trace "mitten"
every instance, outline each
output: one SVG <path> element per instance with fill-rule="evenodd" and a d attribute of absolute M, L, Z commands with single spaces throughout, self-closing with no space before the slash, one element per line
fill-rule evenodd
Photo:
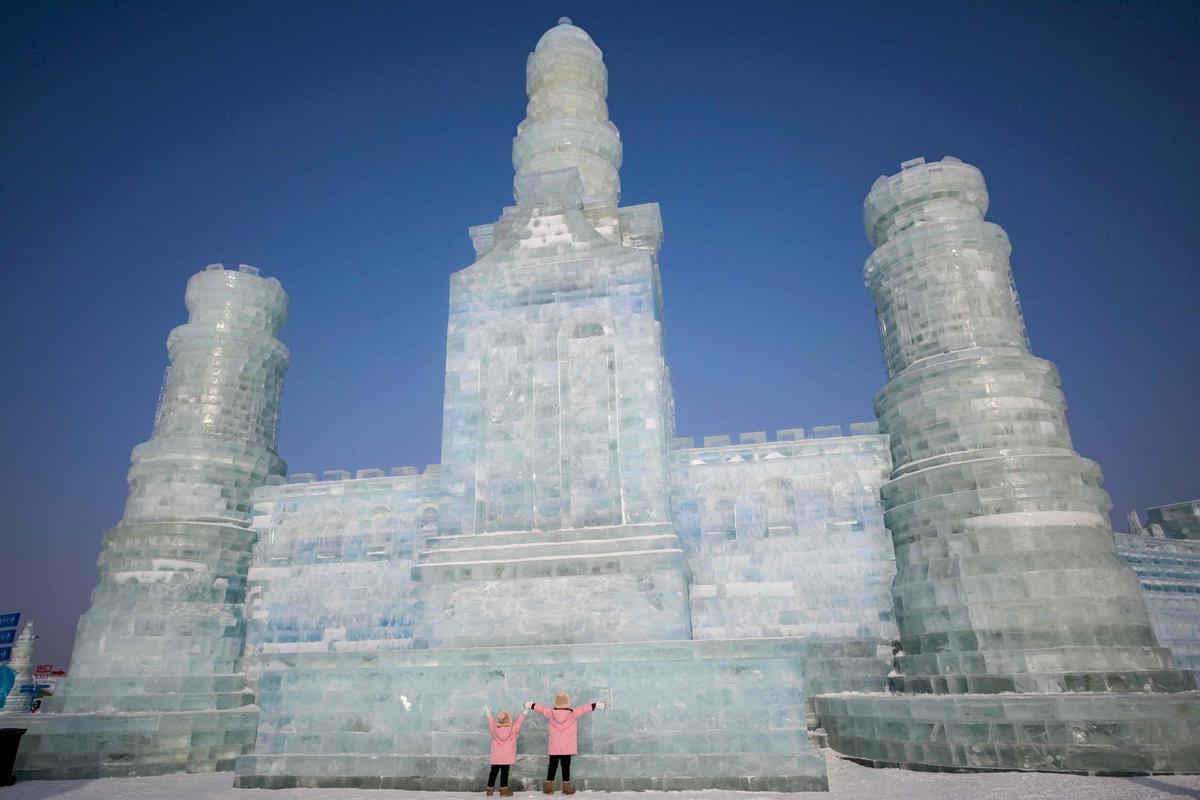
<path fill-rule="evenodd" d="M 532 708 L 534 704 L 532 701 L 527 700 L 523 703 L 523 707 L 526 709 L 532 709 Z"/>
<path fill-rule="evenodd" d="M 596 708 L 600 710 L 607 709 L 608 705 L 605 701 L 601 700 L 596 702 Z"/>

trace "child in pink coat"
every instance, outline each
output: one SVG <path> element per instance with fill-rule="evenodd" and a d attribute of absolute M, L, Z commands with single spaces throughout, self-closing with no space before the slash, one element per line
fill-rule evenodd
<path fill-rule="evenodd" d="M 559 691 L 556 696 L 553 710 L 527 700 L 524 707 L 537 711 L 548 719 L 549 726 L 548 745 L 549 763 L 546 780 L 544 784 L 543 793 L 549 795 L 554 794 L 554 782 L 559 765 L 562 765 L 563 794 L 570 795 L 576 793 L 571 783 L 570 769 L 571 757 L 577 753 L 577 720 L 596 709 L 606 709 L 606 703 L 602 701 L 589 703 L 574 709 L 569 707 L 569 697 L 565 692 Z"/>
<path fill-rule="evenodd" d="M 500 796 L 507 797 L 512 796 L 512 792 L 508 787 L 509 767 L 515 762 L 518 736 L 526 716 L 523 712 L 514 722 L 509 711 L 502 711 L 497 718 L 493 718 L 489 709 L 485 707 L 491 739 L 490 761 L 491 765 L 487 784 L 486 795 L 492 797 L 498 773 L 500 778 Z"/>

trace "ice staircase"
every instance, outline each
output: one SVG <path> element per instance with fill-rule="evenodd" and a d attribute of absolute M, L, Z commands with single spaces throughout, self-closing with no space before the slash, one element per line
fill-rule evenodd
<path fill-rule="evenodd" d="M 453 535 L 432 537 L 418 551 L 413 571 L 416 579 L 429 581 L 542 577 L 613 573 L 636 568 L 677 567 L 683 562 L 683 549 L 671 524 L 646 524 L 587 527 L 546 531 L 532 530 Z"/>
<path fill-rule="evenodd" d="M 690 639 L 691 630 L 687 561 L 680 540 L 671 524 L 630 524 L 542 531 L 536 530 L 434 536 L 416 551 L 411 578 L 419 583 L 415 647 L 482 647 L 623 641 L 627 642 Z"/>

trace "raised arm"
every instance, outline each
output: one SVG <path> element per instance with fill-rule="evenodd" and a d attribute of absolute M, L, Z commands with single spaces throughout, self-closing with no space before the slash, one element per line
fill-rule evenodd
<path fill-rule="evenodd" d="M 513 734 L 514 736 L 518 735 L 525 720 L 526 716 L 524 712 L 522 712 L 513 723 Z"/>
<path fill-rule="evenodd" d="M 539 713 L 547 719 L 551 719 L 551 709 L 541 705 L 531 702 L 528 703 L 528 708 Z"/>

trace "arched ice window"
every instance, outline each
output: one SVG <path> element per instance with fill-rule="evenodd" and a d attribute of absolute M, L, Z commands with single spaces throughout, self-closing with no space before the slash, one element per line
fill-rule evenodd
<path fill-rule="evenodd" d="M 716 483 L 709 483 L 701 486 L 698 491 L 699 521 L 701 535 L 705 539 L 733 539 L 737 538 L 735 522 L 735 502 L 732 490 L 727 485 Z"/>
<path fill-rule="evenodd" d="M 765 515 L 766 535 L 783 535 L 796 533 L 798 529 L 795 485 L 787 477 L 774 477 L 763 481 L 758 490 L 762 502 Z"/>
<path fill-rule="evenodd" d="M 294 518 L 290 515 L 285 514 L 279 516 L 269 532 L 265 548 L 263 561 L 269 565 L 281 565 L 290 562 L 292 541 L 296 527 Z"/>
<path fill-rule="evenodd" d="M 387 506 L 381 506 L 371 510 L 366 516 L 363 540 L 363 553 L 365 558 L 369 560 L 385 560 L 390 557 L 392 540 L 394 533 L 394 516 L 391 508 Z"/>
<path fill-rule="evenodd" d="M 342 548 L 344 529 L 344 517 L 338 510 L 329 510 L 320 513 L 317 519 L 315 531 L 316 537 L 315 555 L 317 560 L 323 562 L 339 560 L 342 556 Z"/>

